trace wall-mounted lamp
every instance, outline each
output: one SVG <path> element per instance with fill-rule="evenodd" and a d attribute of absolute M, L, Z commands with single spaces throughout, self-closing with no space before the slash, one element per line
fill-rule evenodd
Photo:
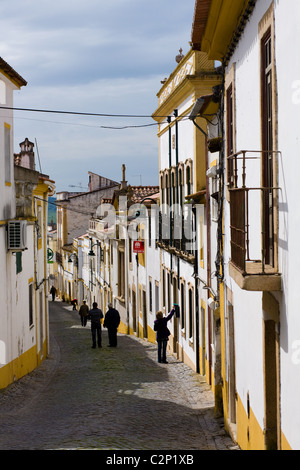
<path fill-rule="evenodd" d="M 213 166 L 206 171 L 206 176 L 209 177 L 216 177 L 218 173 L 217 166 L 215 165 Z"/>
<path fill-rule="evenodd" d="M 212 310 L 215 310 L 216 308 L 216 303 L 213 298 L 209 298 L 207 301 L 207 303 L 208 307 Z"/>
<path fill-rule="evenodd" d="M 95 254 L 92 249 L 95 246 L 99 246 L 99 242 L 98 241 L 94 244 L 92 244 L 92 238 L 90 238 L 90 250 L 88 254 L 88 256 L 95 256 Z"/>

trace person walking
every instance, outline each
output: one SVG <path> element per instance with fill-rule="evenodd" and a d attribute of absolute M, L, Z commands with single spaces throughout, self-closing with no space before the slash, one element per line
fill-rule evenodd
<path fill-rule="evenodd" d="M 168 363 L 166 359 L 166 353 L 167 345 L 170 334 L 170 332 L 167 326 L 167 322 L 172 318 L 175 312 L 175 308 L 173 308 L 167 317 L 163 317 L 163 313 L 159 310 L 156 315 L 156 319 L 154 323 L 154 331 L 156 331 L 156 337 L 158 348 L 157 350 L 158 354 L 158 363 Z"/>
<path fill-rule="evenodd" d="M 53 284 L 50 290 L 50 294 L 52 295 L 52 301 L 55 301 L 56 293 L 56 289 L 54 285 Z"/>
<path fill-rule="evenodd" d="M 88 317 L 91 321 L 92 343 L 92 348 L 96 348 L 96 343 L 98 340 L 98 347 L 100 348 L 102 347 L 101 328 L 101 319 L 104 317 L 102 312 L 98 307 L 97 303 L 95 301 L 93 304 L 93 308 L 89 311 L 88 316 Z"/>
<path fill-rule="evenodd" d="M 79 315 L 81 319 L 81 325 L 85 327 L 87 323 L 88 313 L 89 315 L 89 310 L 88 305 L 87 305 L 85 300 L 83 300 L 83 304 L 81 306 L 79 310 Z"/>
<path fill-rule="evenodd" d="M 114 309 L 112 304 L 110 302 L 108 305 L 108 310 L 105 316 L 104 325 L 104 327 L 108 329 L 109 345 L 107 346 L 112 347 L 116 347 L 117 345 L 117 330 L 120 323 L 120 317 L 119 312 L 115 309 Z"/>

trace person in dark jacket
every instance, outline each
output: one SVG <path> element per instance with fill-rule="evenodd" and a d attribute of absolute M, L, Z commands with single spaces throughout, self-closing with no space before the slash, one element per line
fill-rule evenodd
<path fill-rule="evenodd" d="M 56 294 L 56 290 L 55 286 L 52 285 L 51 290 L 50 288 L 50 293 L 52 296 L 52 301 L 55 301 Z"/>
<path fill-rule="evenodd" d="M 87 321 L 89 310 L 88 305 L 87 305 L 85 300 L 83 300 L 83 304 L 81 306 L 79 311 L 79 315 L 81 319 L 81 325 L 85 327 L 87 323 Z"/>
<path fill-rule="evenodd" d="M 116 347 L 117 345 L 117 330 L 120 323 L 120 317 L 119 312 L 115 309 L 114 309 L 112 304 L 110 302 L 108 305 L 108 310 L 105 316 L 104 325 L 104 327 L 108 329 L 109 345 L 109 347 Z"/>
<path fill-rule="evenodd" d="M 98 307 L 97 303 L 93 303 L 93 308 L 89 311 L 88 316 L 88 317 L 91 321 L 92 343 L 92 348 L 96 348 L 96 341 L 98 338 L 98 346 L 100 349 L 102 345 L 101 330 L 101 319 L 104 317 L 102 312 Z"/>
<path fill-rule="evenodd" d="M 170 335 L 170 332 L 167 326 L 167 322 L 172 318 L 176 310 L 173 308 L 167 317 L 163 317 L 163 313 L 159 310 L 156 315 L 156 319 L 154 323 L 154 331 L 156 331 L 156 338 L 158 346 L 158 363 L 167 363 L 166 356 L 167 343 Z"/>

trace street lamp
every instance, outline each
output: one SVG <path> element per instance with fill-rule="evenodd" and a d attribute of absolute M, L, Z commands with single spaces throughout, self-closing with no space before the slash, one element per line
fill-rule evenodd
<path fill-rule="evenodd" d="M 95 246 L 99 246 L 99 244 L 98 239 L 95 244 L 92 244 L 92 238 L 90 238 L 90 250 L 88 254 L 88 256 L 95 256 L 95 254 L 92 249 Z"/>
<path fill-rule="evenodd" d="M 95 256 L 96 256 L 93 250 L 93 247 L 96 246 L 100 248 L 100 261 L 103 262 L 104 258 L 103 254 L 103 250 L 102 250 L 100 242 L 97 240 L 95 244 L 92 244 L 92 238 L 90 238 L 90 252 L 89 250 L 88 256 L 94 257 Z"/>

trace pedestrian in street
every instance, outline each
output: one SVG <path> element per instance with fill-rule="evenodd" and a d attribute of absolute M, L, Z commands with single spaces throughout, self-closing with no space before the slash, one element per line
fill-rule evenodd
<path fill-rule="evenodd" d="M 79 310 L 79 315 L 81 319 L 81 325 L 85 327 L 87 323 L 88 313 L 89 315 L 89 309 L 87 303 L 86 305 L 86 300 L 83 300 L 83 304 L 81 306 Z"/>
<path fill-rule="evenodd" d="M 156 319 L 154 323 L 154 331 L 156 331 L 156 337 L 158 348 L 157 350 L 158 354 L 158 363 L 168 363 L 166 359 L 166 353 L 167 345 L 170 334 L 170 332 L 167 326 L 167 322 L 172 318 L 175 312 L 175 308 L 173 308 L 167 317 L 164 317 L 162 312 L 158 311 L 156 315 Z"/>
<path fill-rule="evenodd" d="M 120 323 L 120 317 L 119 312 L 115 309 L 114 309 L 112 304 L 110 302 L 108 305 L 108 310 L 105 316 L 104 325 L 104 327 L 108 329 L 109 345 L 107 346 L 112 347 L 116 347 L 117 345 L 117 330 Z"/>
<path fill-rule="evenodd" d="M 55 301 L 56 293 L 56 289 L 54 285 L 53 284 L 50 290 L 50 294 L 52 295 L 52 301 Z"/>
<path fill-rule="evenodd" d="M 96 348 L 96 344 L 98 341 L 98 347 L 100 348 L 102 347 L 101 328 L 101 319 L 104 317 L 102 312 L 98 307 L 97 303 L 95 302 L 93 303 L 93 307 L 89 312 L 88 317 L 91 321 L 92 343 L 92 348 Z"/>

